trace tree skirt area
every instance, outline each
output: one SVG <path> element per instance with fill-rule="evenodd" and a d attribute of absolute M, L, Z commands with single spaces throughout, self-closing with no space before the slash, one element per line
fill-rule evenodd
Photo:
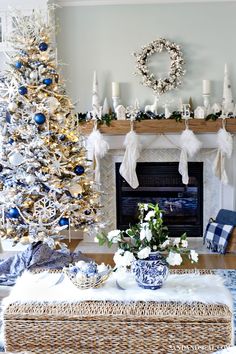
<path fill-rule="evenodd" d="M 215 270 L 216 274 L 217 274 L 223 277 L 225 281 L 225 286 L 229 289 L 231 293 L 233 298 L 234 310 L 234 321 L 235 339 L 235 345 L 236 343 L 236 270 L 228 270 L 218 269 L 220 270 Z M 3 347 L 0 342 L 0 352 L 4 352 L 4 347 Z"/>

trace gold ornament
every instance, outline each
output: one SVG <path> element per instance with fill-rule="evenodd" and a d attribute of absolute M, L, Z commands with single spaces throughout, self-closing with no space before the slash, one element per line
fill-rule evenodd
<path fill-rule="evenodd" d="M 68 189 L 70 193 L 73 197 L 77 197 L 78 195 L 79 194 L 83 193 L 83 187 L 79 184 L 70 184 Z"/>
<path fill-rule="evenodd" d="M 30 243 L 29 238 L 28 236 L 24 236 L 20 239 L 20 243 L 23 245 L 26 245 Z"/>

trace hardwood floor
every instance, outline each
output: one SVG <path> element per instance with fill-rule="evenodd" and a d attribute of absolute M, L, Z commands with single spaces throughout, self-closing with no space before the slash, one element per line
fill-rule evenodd
<path fill-rule="evenodd" d="M 187 259 L 182 266 L 176 267 L 174 268 L 185 269 L 222 269 L 236 269 L 236 253 L 228 253 L 224 255 L 216 254 L 199 254 L 199 262 L 193 264 Z M 102 263 L 109 264 L 114 266 L 113 258 L 112 254 L 93 253 L 89 253 L 85 255 L 93 259 L 98 263 Z M 72 240 L 71 243 L 66 242 L 71 250 L 74 250 L 76 246 L 78 246 L 80 240 Z"/>
<path fill-rule="evenodd" d="M 182 266 L 176 267 L 174 268 L 185 269 L 236 269 L 236 254 L 228 254 L 224 255 L 214 254 L 202 254 L 200 255 L 199 256 L 199 261 L 196 265 L 196 263 L 192 264 L 189 260 L 186 260 Z M 113 258 L 113 254 L 96 254 L 93 253 L 89 254 L 85 254 L 89 257 L 93 259 L 98 263 L 100 263 L 104 262 L 105 264 L 109 264 L 113 266 L 114 266 Z"/>

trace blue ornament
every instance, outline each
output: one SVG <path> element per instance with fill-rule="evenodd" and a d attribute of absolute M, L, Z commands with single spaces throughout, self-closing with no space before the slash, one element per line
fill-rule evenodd
<path fill-rule="evenodd" d="M 58 139 L 61 141 L 64 141 L 66 139 L 66 135 L 65 134 L 61 134 Z"/>
<path fill-rule="evenodd" d="M 84 214 L 88 216 L 89 215 L 91 214 L 91 211 L 89 210 L 85 210 Z"/>
<path fill-rule="evenodd" d="M 47 78 L 43 80 L 43 84 L 47 85 L 48 86 L 52 84 L 52 79 L 51 78 Z"/>
<path fill-rule="evenodd" d="M 10 208 L 8 212 L 8 214 L 7 212 L 9 218 L 18 218 L 20 215 L 18 209 L 14 207 L 15 208 Z"/>
<path fill-rule="evenodd" d="M 83 174 L 85 170 L 83 166 L 82 165 L 79 165 L 75 166 L 74 170 L 75 174 L 80 175 L 82 175 Z"/>
<path fill-rule="evenodd" d="M 44 42 L 43 42 L 39 44 L 39 50 L 42 51 L 46 51 L 48 48 L 48 44 Z"/>
<path fill-rule="evenodd" d="M 15 64 L 15 68 L 20 69 L 22 66 L 22 62 L 18 61 L 16 61 Z"/>
<path fill-rule="evenodd" d="M 77 194 L 79 195 L 77 196 L 79 200 L 83 199 L 83 194 L 79 193 L 81 194 Z"/>
<path fill-rule="evenodd" d="M 61 226 L 69 226 L 69 219 L 64 217 L 62 217 L 61 219 L 60 217 L 59 224 Z"/>
<path fill-rule="evenodd" d="M 26 95 L 28 91 L 27 89 L 28 88 L 24 86 L 20 86 L 18 89 L 19 94 L 24 95 Z"/>
<path fill-rule="evenodd" d="M 12 138 L 10 138 L 8 142 L 8 143 L 12 145 L 14 143 L 14 139 Z"/>
<path fill-rule="evenodd" d="M 6 121 L 7 123 L 11 123 L 11 115 L 8 110 L 7 112 L 6 110 Z"/>
<path fill-rule="evenodd" d="M 34 117 L 34 121 L 39 125 L 40 125 L 44 123 L 45 123 L 46 119 L 45 115 L 42 113 L 36 113 Z"/>

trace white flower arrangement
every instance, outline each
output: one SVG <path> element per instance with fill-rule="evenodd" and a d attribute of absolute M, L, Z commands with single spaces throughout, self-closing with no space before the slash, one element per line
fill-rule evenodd
<path fill-rule="evenodd" d="M 133 53 L 136 58 L 136 67 L 137 71 L 136 74 L 140 74 L 142 77 L 142 84 L 153 89 L 154 93 L 158 95 L 165 93 L 170 90 L 177 88 L 181 83 L 181 77 L 185 74 L 185 70 L 183 68 L 184 61 L 183 59 L 183 55 L 180 49 L 180 46 L 175 43 L 165 39 L 161 38 L 153 41 L 149 44 L 142 47 L 142 50 L 138 53 Z M 159 79 L 152 73 L 150 71 L 147 64 L 149 57 L 155 53 L 161 53 L 164 49 L 169 53 L 171 62 L 169 71 L 169 75 L 164 78 Z"/>
<path fill-rule="evenodd" d="M 163 216 L 162 212 L 159 208 L 158 204 L 139 204 L 140 222 L 137 224 L 124 231 L 118 230 L 112 230 L 107 235 L 103 233 L 96 236 L 96 240 L 100 245 L 104 245 L 106 243 L 110 246 L 116 242 L 118 245 L 118 249 L 114 256 L 114 261 L 117 268 L 124 267 L 129 267 L 135 259 L 147 259 L 151 253 L 157 251 L 163 253 L 163 251 L 167 262 L 172 266 L 180 265 L 183 261 L 181 254 L 187 255 L 191 262 L 198 262 L 198 255 L 195 250 L 188 250 L 188 244 L 187 237 L 185 233 L 180 237 L 176 238 L 172 241 L 168 236 L 168 228 L 163 223 Z"/>

